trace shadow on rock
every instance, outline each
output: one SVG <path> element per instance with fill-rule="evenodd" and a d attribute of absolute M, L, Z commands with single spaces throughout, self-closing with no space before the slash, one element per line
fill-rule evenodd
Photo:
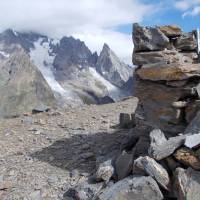
<path fill-rule="evenodd" d="M 121 143 L 125 137 L 126 138 L 128 134 L 128 130 L 123 130 L 119 131 L 115 130 L 115 131 L 111 133 L 101 132 L 95 134 L 89 135 L 82 134 L 74 135 L 70 138 L 65 138 L 61 140 L 56 141 L 51 145 L 31 155 L 34 158 L 60 168 L 68 170 L 72 170 L 77 169 L 81 173 L 91 173 L 95 170 L 96 164 L 106 160 L 114 158 L 119 152 Z"/>

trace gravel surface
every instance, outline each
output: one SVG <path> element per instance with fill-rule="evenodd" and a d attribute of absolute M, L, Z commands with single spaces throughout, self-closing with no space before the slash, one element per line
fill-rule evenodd
<path fill-rule="evenodd" d="M 52 200 L 63 199 L 63 194 L 70 188 L 84 181 L 95 172 L 96 164 L 100 158 L 105 160 L 111 157 L 119 151 L 121 141 L 127 134 L 128 130 L 121 130 L 116 128 L 119 121 L 119 114 L 122 112 L 127 113 L 131 113 L 135 111 L 137 103 L 137 98 L 130 98 L 117 103 L 102 105 L 89 105 L 77 108 L 62 110 L 53 110 L 46 113 L 41 113 L 33 115 L 29 115 L 13 119 L 5 119 L 0 121 L 0 200 Z"/>

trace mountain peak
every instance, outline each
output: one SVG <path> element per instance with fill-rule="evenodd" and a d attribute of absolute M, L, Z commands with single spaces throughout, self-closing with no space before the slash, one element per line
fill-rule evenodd
<path fill-rule="evenodd" d="M 107 43 L 104 43 L 103 47 L 103 51 L 107 51 L 111 49 L 110 48 Z"/>

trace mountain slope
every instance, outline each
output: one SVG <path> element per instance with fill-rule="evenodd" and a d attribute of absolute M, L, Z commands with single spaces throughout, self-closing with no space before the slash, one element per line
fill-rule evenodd
<path fill-rule="evenodd" d="M 8 30 L 0 34 L 0 58 L 5 59 L 11 53 L 15 52 L 16 45 L 20 45 L 26 52 L 30 56 L 30 60 L 35 64 L 53 91 L 58 103 L 64 105 L 79 105 L 83 103 L 97 103 L 101 102 L 101 99 L 105 97 L 109 97 L 115 101 L 117 101 L 127 95 L 127 91 L 124 90 L 123 86 L 132 75 L 132 69 L 120 61 L 119 59 L 109 47 L 104 45 L 104 47 L 100 55 L 91 52 L 84 42 L 81 41 L 72 37 L 64 37 L 59 40 L 55 40 L 36 33 L 23 33 L 15 32 L 11 30 Z"/>
<path fill-rule="evenodd" d="M 51 107 L 55 105 L 55 99 L 53 93 L 48 84 L 47 84 L 39 70 L 31 63 L 29 57 L 23 49 L 16 47 L 19 50 L 0 62 L 0 97 L 1 95 L 0 102 L 0 117 L 6 117 L 17 116 L 27 112 L 31 112 L 35 108 L 39 106 L 46 106 Z"/>

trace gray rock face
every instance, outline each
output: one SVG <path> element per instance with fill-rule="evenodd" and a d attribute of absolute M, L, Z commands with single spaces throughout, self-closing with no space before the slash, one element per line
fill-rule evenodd
<path fill-rule="evenodd" d="M 26 112 L 30 112 L 36 107 L 41 104 L 46 106 L 51 107 L 55 104 L 55 99 L 53 93 L 41 74 L 35 66 L 31 63 L 28 55 L 20 47 L 17 52 L 11 55 L 10 57 L 0 64 L 0 96 L 1 94 L 0 103 L 0 117 L 8 117 L 17 116 L 22 114 Z"/>
<path fill-rule="evenodd" d="M 115 162 L 115 166 L 116 172 L 118 179 L 119 180 L 120 180 L 126 177 L 130 174 L 132 170 L 133 160 L 133 156 L 130 152 L 130 154 L 124 151 L 123 153 L 118 156 Z"/>
<path fill-rule="evenodd" d="M 194 119 L 193 119 L 187 127 L 184 133 L 185 134 L 189 134 L 190 135 L 199 133 L 200 129 L 200 112 L 198 112 Z"/>
<path fill-rule="evenodd" d="M 56 56 L 53 64 L 56 70 L 56 74 L 58 79 L 74 79 L 80 70 L 79 68 L 80 66 L 83 68 L 87 66 L 90 66 L 90 59 L 92 55 L 91 51 L 88 48 L 84 43 L 77 39 L 77 40 L 72 37 L 63 37 L 60 41 L 59 45 L 55 46 L 53 52 L 56 53 Z"/>
<path fill-rule="evenodd" d="M 157 160 L 162 160 L 162 159 L 167 157 L 171 155 L 174 151 L 182 145 L 183 145 L 185 141 L 185 137 L 184 135 L 182 136 L 172 137 L 167 140 L 163 132 L 157 129 L 154 129 L 150 134 L 151 143 L 149 149 L 149 155 L 151 156 Z"/>
<path fill-rule="evenodd" d="M 133 74 L 133 69 L 124 63 L 120 61 L 118 57 L 115 54 L 109 47 L 107 44 L 104 44 L 103 49 L 101 52 L 99 57 L 98 58 L 96 66 L 96 70 L 107 80 L 118 87 L 122 87 L 129 79 Z"/>
<path fill-rule="evenodd" d="M 164 189 L 169 190 L 170 190 L 170 179 L 168 174 L 166 170 L 158 163 L 153 159 L 147 156 L 143 157 L 140 157 L 134 161 L 134 166 L 135 166 L 141 170 L 142 170 L 147 174 L 156 180 Z M 134 174 L 134 171 L 133 172 Z"/>
<path fill-rule="evenodd" d="M 162 200 L 163 196 L 156 182 L 150 177 L 129 177 L 118 182 L 109 188 L 105 190 L 102 194 L 101 193 L 97 199 L 98 200 L 145 200 L 149 200 L 149 198 L 153 199 L 154 200 Z"/>
<path fill-rule="evenodd" d="M 13 51 L 11 47 L 11 50 L 9 46 L 14 44 L 15 45 L 19 45 L 28 53 L 32 47 L 33 49 L 34 47 L 33 43 L 39 39 L 39 38 L 43 38 L 43 39 L 47 40 L 47 37 L 39 34 L 30 32 L 31 33 L 24 33 L 14 32 L 13 30 L 9 29 L 8 29 L 2 33 L 0 33 L 0 43 L 1 43 L 5 44 L 4 48 L 10 53 L 14 52 Z"/>
<path fill-rule="evenodd" d="M 147 27 L 142 27 L 138 24 L 134 24 L 133 27 L 133 32 L 134 38 L 133 36 L 134 48 L 135 52 L 145 51 L 149 51 L 162 50 L 168 47 L 170 43 L 168 37 L 157 28 Z"/>
<path fill-rule="evenodd" d="M 185 145 L 187 147 L 192 148 L 197 147 L 200 143 L 200 133 L 196 134 L 194 134 L 192 135 L 186 136 Z"/>
<path fill-rule="evenodd" d="M 177 168 L 175 172 L 175 180 L 176 190 L 175 190 L 177 198 L 180 200 L 199 200 L 200 198 L 200 182 L 199 178 L 200 176 L 200 172 L 198 171 L 192 170 L 194 169 L 189 168 L 186 170 L 181 168 Z"/>
<path fill-rule="evenodd" d="M 175 47 L 180 50 L 196 50 L 197 48 L 197 40 L 194 33 L 192 32 L 190 33 L 186 33 L 182 35 L 180 35 L 182 36 L 178 38 L 175 44 Z"/>

